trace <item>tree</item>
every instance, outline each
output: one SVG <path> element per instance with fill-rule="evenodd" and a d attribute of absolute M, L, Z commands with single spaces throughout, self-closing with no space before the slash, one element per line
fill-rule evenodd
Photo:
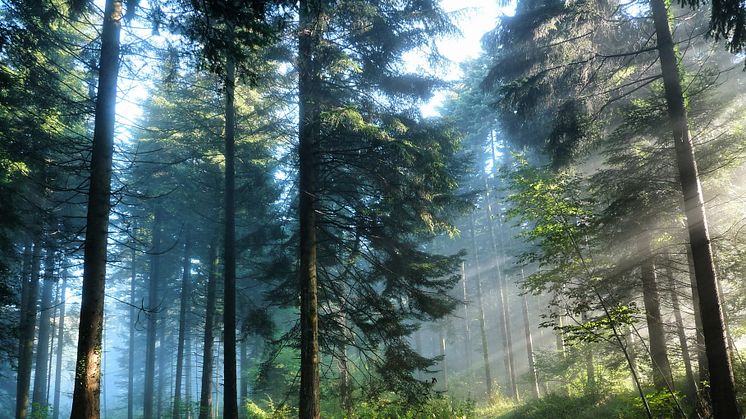
<path fill-rule="evenodd" d="M 124 17 L 121 0 L 107 0 L 104 9 L 104 20 L 101 35 L 101 50 L 98 67 L 99 72 L 94 127 L 88 207 L 84 248 L 84 270 L 75 383 L 71 418 L 76 419 L 99 417 L 100 405 L 101 341 L 103 326 L 104 290 L 106 270 L 106 257 L 111 189 L 113 142 L 119 61 L 121 21 Z M 134 10 L 127 10 L 131 15 Z"/>
<path fill-rule="evenodd" d="M 717 291 L 717 280 L 699 176 L 692 143 L 689 133 L 687 114 L 676 52 L 670 30 L 668 12 L 664 2 L 660 0 L 651 0 L 650 4 L 653 14 L 665 93 L 673 136 L 679 179 L 682 187 L 689 238 L 693 259 L 709 368 L 711 387 L 711 394 L 715 417 L 722 418 L 741 417 L 736 400 L 732 366 L 727 347 L 721 303 Z"/>

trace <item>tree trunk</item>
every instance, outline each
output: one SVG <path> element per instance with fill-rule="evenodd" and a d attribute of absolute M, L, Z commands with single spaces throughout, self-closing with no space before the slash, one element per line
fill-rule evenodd
<path fill-rule="evenodd" d="M 149 279 L 148 302 L 148 314 L 146 344 L 146 352 L 143 414 L 145 418 L 154 418 L 155 381 L 156 359 L 156 346 L 160 299 L 159 295 L 160 267 L 161 260 L 162 212 L 161 208 L 156 208 L 154 212 L 152 253 Z"/>
<path fill-rule="evenodd" d="M 240 349 L 240 380 L 239 397 L 240 405 L 245 405 L 248 400 L 248 392 L 249 388 L 248 381 L 249 370 L 248 365 L 248 336 L 243 336 L 241 340 Z"/>
<path fill-rule="evenodd" d="M 316 159 L 319 146 L 321 127 L 320 110 L 320 70 L 317 62 L 316 51 L 323 31 L 322 4 L 317 0 L 301 0 L 299 4 L 298 59 L 299 85 L 299 172 L 300 276 L 300 305 L 301 353 L 299 407 L 299 418 L 304 419 L 320 419 L 319 357 L 317 300 L 316 243 Z"/>
<path fill-rule="evenodd" d="M 443 391 L 448 391 L 448 365 L 446 357 L 446 344 L 445 325 L 443 321 L 441 321 L 438 328 L 439 332 L 439 348 L 441 360 L 442 369 L 441 384 Z"/>
<path fill-rule="evenodd" d="M 63 268 L 62 273 L 62 282 L 60 292 L 59 321 L 57 332 L 57 346 L 55 368 L 55 383 L 54 387 L 55 391 L 53 399 L 53 419 L 59 419 L 60 415 L 61 380 L 64 343 L 65 315 L 66 301 L 65 297 L 68 273 L 67 268 Z"/>
<path fill-rule="evenodd" d="M 29 271 L 24 279 L 23 290 L 24 301 L 19 330 L 20 335 L 19 342 L 19 355 L 17 379 L 16 414 L 16 419 L 26 419 L 28 408 L 33 355 L 34 335 L 36 324 L 39 274 L 41 262 L 41 246 L 37 238 L 34 243 Z"/>
<path fill-rule="evenodd" d="M 236 337 L 236 265 L 235 242 L 235 105 L 234 100 L 235 78 L 235 61 L 229 56 L 226 66 L 225 126 L 225 207 L 224 214 L 225 218 L 224 251 L 224 418 L 229 419 L 238 419 Z"/>
<path fill-rule="evenodd" d="M 707 357 L 705 349 L 704 337 L 704 333 L 702 329 L 702 320 L 700 311 L 699 296 L 696 278 L 694 271 L 693 259 L 691 255 L 691 248 L 687 245 L 687 255 L 689 276 L 692 292 L 692 302 L 696 333 L 695 346 L 698 364 L 698 370 L 699 382 L 704 382 L 709 381 L 709 375 L 707 363 Z"/>
<path fill-rule="evenodd" d="M 467 283 L 467 279 L 465 271 L 465 262 L 461 262 L 462 296 L 462 304 L 465 336 L 464 345 L 464 356 L 466 359 L 467 379 L 471 379 L 473 374 L 472 367 L 472 345 L 471 338 L 470 321 L 468 305 Z"/>
<path fill-rule="evenodd" d="M 217 251 L 215 243 L 210 244 L 208 260 L 208 281 L 206 315 L 204 335 L 203 364 L 201 384 L 199 419 L 210 419 L 212 411 L 212 385 L 213 363 L 214 322 L 216 307 L 217 280 L 216 265 L 216 259 Z"/>
<path fill-rule="evenodd" d="M 158 372 L 158 384 L 156 390 L 156 418 L 162 418 L 163 415 L 164 395 L 166 387 L 166 383 L 170 381 L 170 358 L 173 353 L 169 350 L 172 346 L 168 340 L 166 326 L 166 320 L 165 316 L 158 322 L 157 328 L 158 344 L 157 348 Z"/>
<path fill-rule="evenodd" d="M 474 267 L 476 272 L 477 302 L 479 313 L 479 318 L 480 332 L 482 347 L 483 362 L 485 374 L 485 379 L 487 394 L 487 398 L 491 397 L 493 392 L 490 366 L 488 345 L 486 333 L 486 321 L 482 296 L 481 277 L 481 269 L 478 249 L 475 236 L 475 225 L 473 216 L 470 216 L 470 231 L 471 241 L 474 257 Z"/>
<path fill-rule="evenodd" d="M 537 399 L 540 397 L 538 374 L 535 363 L 534 352 L 529 316 L 527 299 L 524 293 L 522 296 L 522 310 L 526 343 L 527 357 L 529 372 L 529 377 L 532 396 Z"/>
<path fill-rule="evenodd" d="M 172 414 L 173 419 L 180 419 L 183 408 L 189 405 L 182 406 L 181 393 L 181 386 L 184 367 L 185 349 L 185 342 L 186 336 L 189 332 L 189 328 L 187 316 L 190 310 L 191 292 L 191 243 L 189 231 L 190 227 L 187 226 L 184 246 L 182 284 L 180 300 L 180 305 L 179 328 L 178 334 L 176 367 L 174 397 L 174 406 Z"/>
<path fill-rule="evenodd" d="M 597 390 L 595 375 L 595 366 L 593 350 L 591 344 L 586 344 L 586 348 L 584 350 L 585 354 L 586 374 L 587 379 L 586 382 L 586 390 L 594 394 Z M 583 323 L 587 323 L 588 319 L 587 313 L 583 312 L 581 318 Z"/>
<path fill-rule="evenodd" d="M 730 358 L 728 354 L 722 308 L 717 292 L 717 280 L 702 193 L 692 142 L 689 133 L 687 115 L 676 53 L 669 25 L 669 17 L 664 0 L 650 0 L 655 26 L 666 100 L 672 129 L 677 164 L 683 195 L 687 226 L 694 263 L 709 368 L 712 403 L 715 418 L 736 418 L 741 416 L 736 399 L 734 377 Z"/>
<path fill-rule="evenodd" d="M 135 307 L 136 303 L 136 285 L 137 271 L 136 250 L 133 242 L 130 253 L 131 259 L 130 301 L 129 314 L 129 337 L 128 360 L 128 379 L 127 402 L 127 419 L 134 419 L 134 383 L 135 367 L 134 363 L 135 359 L 135 335 L 136 313 Z"/>
<path fill-rule="evenodd" d="M 107 249 L 108 227 L 110 204 L 113 146 L 119 55 L 121 21 L 122 15 L 122 0 L 105 0 L 104 19 L 101 35 L 101 51 L 98 69 L 98 86 L 96 103 L 86 226 L 86 235 L 84 245 L 84 267 L 79 326 L 78 345 L 71 419 L 81 419 L 98 418 L 100 413 L 100 372 L 102 349 L 102 337 Z"/>
<path fill-rule="evenodd" d="M 688 342 L 681 313 L 676 281 L 671 268 L 671 259 L 669 255 L 667 259 L 666 272 L 669 282 L 670 295 L 676 324 L 676 328 L 685 369 L 687 388 L 687 395 L 690 400 L 696 400 L 696 396 L 698 392 L 696 380 L 695 381 L 692 367 Z"/>
<path fill-rule="evenodd" d="M 490 202 L 490 198 L 488 194 L 486 208 L 488 217 L 487 222 L 491 246 L 492 248 L 496 273 L 496 284 L 499 297 L 499 316 L 498 327 L 502 345 L 504 366 L 506 373 L 506 385 L 507 395 L 517 400 L 519 398 L 515 373 L 514 360 L 512 349 L 512 334 L 510 324 L 510 316 L 508 310 L 508 299 L 506 293 L 506 284 L 501 271 L 500 258 L 502 255 L 498 248 L 497 240 L 493 224 L 493 214 Z M 486 180 L 484 185 L 488 186 Z"/>
<path fill-rule="evenodd" d="M 46 414 L 48 397 L 47 396 L 48 372 L 50 347 L 51 327 L 51 322 L 54 303 L 53 302 L 55 275 L 54 277 L 55 253 L 52 246 L 48 243 L 46 247 L 42 293 L 40 305 L 39 325 L 37 343 L 35 367 L 35 374 L 32 401 L 32 417 L 36 417 Z"/>
<path fill-rule="evenodd" d="M 660 308 L 660 298 L 657 286 L 657 276 L 653 256 L 650 249 L 650 238 L 646 237 L 641 240 L 641 256 L 644 260 L 641 265 L 641 276 L 643 292 L 643 299 L 648 329 L 650 354 L 652 365 L 653 382 L 656 388 L 660 390 L 672 388 L 673 382 L 667 351 L 665 333 Z"/>

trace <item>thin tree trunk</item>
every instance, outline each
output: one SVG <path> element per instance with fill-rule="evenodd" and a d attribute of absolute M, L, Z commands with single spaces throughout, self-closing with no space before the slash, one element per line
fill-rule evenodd
<path fill-rule="evenodd" d="M 181 397 L 181 388 L 184 365 L 186 336 L 189 332 L 189 328 L 187 316 L 190 309 L 189 304 L 191 300 L 191 241 L 189 231 L 190 227 L 187 226 L 184 246 L 182 284 L 180 300 L 180 309 L 178 337 L 174 396 L 174 406 L 172 414 L 173 419 L 180 419 L 183 408 Z"/>
<path fill-rule="evenodd" d="M 493 224 L 493 214 L 489 196 L 488 194 L 486 208 L 488 217 L 487 222 L 491 246 L 492 248 L 496 272 L 496 282 L 499 299 L 498 303 L 499 307 L 498 329 L 502 344 L 504 366 L 506 373 L 506 385 L 507 395 L 517 400 L 519 398 L 515 373 L 514 360 L 512 349 L 512 334 L 510 324 L 510 316 L 508 312 L 508 299 L 506 293 L 506 285 L 501 270 L 500 261 L 501 253 L 498 248 L 497 240 Z M 486 180 L 484 185 L 488 186 Z"/>
<path fill-rule="evenodd" d="M 527 353 L 527 358 L 529 371 L 529 375 L 531 391 L 534 398 L 538 399 L 540 396 L 538 374 L 535 363 L 533 343 L 531 332 L 527 298 L 524 293 L 522 296 L 522 309 Z M 523 271 L 520 272 L 523 276 Z"/>
<path fill-rule="evenodd" d="M 487 397 L 491 397 L 493 392 L 491 374 L 489 355 L 488 345 L 486 333 L 486 321 L 483 304 L 481 280 L 481 269 L 478 249 L 475 236 L 475 225 L 473 216 L 470 216 L 470 232 L 472 248 L 474 253 L 474 263 L 476 274 L 477 298 L 477 302 L 479 313 L 480 334 L 482 346 L 483 363 L 485 374 L 485 380 L 487 393 Z"/>
<path fill-rule="evenodd" d="M 736 399 L 734 376 L 730 358 L 728 354 L 722 308 L 717 292 L 717 281 L 703 197 L 692 142 L 689 134 L 688 121 L 678 64 L 678 60 L 670 30 L 670 19 L 664 0 L 650 0 L 655 26 L 666 100 L 672 129 L 679 177 L 682 187 L 687 226 L 694 263 L 709 368 L 712 403 L 715 418 L 736 418 L 741 416 Z"/>
<path fill-rule="evenodd" d="M 461 262 L 462 296 L 462 302 L 464 326 L 465 335 L 464 346 L 465 351 L 464 355 L 466 359 L 467 377 L 471 378 L 473 374 L 472 367 L 472 345 L 471 338 L 470 321 L 468 305 L 467 283 L 467 279 L 465 271 L 465 262 Z"/>
<path fill-rule="evenodd" d="M 248 336 L 243 336 L 241 340 L 240 349 L 240 380 L 239 397 L 240 405 L 245 405 L 248 400 L 248 392 L 249 388 L 248 383 L 248 376 L 249 372 L 248 367 Z"/>
<path fill-rule="evenodd" d="M 135 294 L 136 290 L 137 267 L 136 254 L 136 250 L 133 243 L 130 254 L 131 258 L 130 300 L 129 315 L 129 337 L 128 360 L 128 379 L 127 402 L 127 419 L 134 419 L 134 383 L 135 367 L 134 363 L 135 357 L 135 334 L 136 312 L 135 308 L 136 300 Z"/>
<path fill-rule="evenodd" d="M 148 302 L 149 313 L 148 314 L 146 344 L 146 352 L 143 414 L 145 418 L 154 418 L 155 381 L 157 329 L 158 325 L 160 306 L 159 286 L 161 262 L 162 210 L 157 207 L 154 212 L 152 253 L 149 279 Z"/>
<path fill-rule="evenodd" d="M 103 322 L 108 230 L 110 203 L 113 148 L 119 55 L 121 21 L 123 17 L 121 0 L 105 0 L 104 19 L 101 35 L 101 51 L 98 69 L 98 85 L 95 114 L 86 228 L 84 247 L 84 265 L 74 390 L 71 419 L 86 419 L 99 417 L 100 403 L 100 373 L 102 350 L 101 346 Z"/>
<path fill-rule="evenodd" d="M 586 376 L 587 377 L 586 390 L 595 393 L 597 389 L 595 377 L 595 366 L 593 350 L 591 345 L 587 345 L 584 352 L 585 352 Z M 587 313 L 583 312 L 581 317 L 583 323 L 587 323 L 588 319 Z"/>
<path fill-rule="evenodd" d="M 50 403 L 51 388 L 52 384 L 53 371 L 52 371 L 54 364 L 53 365 L 55 350 L 55 341 L 57 334 L 57 328 L 58 324 L 57 320 L 58 310 L 60 299 L 60 286 L 56 285 L 52 312 L 50 321 L 51 325 L 51 335 L 49 347 L 47 376 L 46 395 L 46 404 L 49 405 Z"/>
<path fill-rule="evenodd" d="M 226 66 L 225 127 L 225 204 L 224 265 L 224 418 L 229 419 L 238 419 L 236 335 L 236 265 L 235 242 L 235 107 L 234 100 L 235 78 L 235 61 L 229 56 Z"/>
<path fill-rule="evenodd" d="M 65 316 L 66 306 L 66 295 L 67 277 L 68 275 L 67 268 L 63 268 L 62 273 L 62 280 L 60 292 L 59 323 L 57 331 L 57 346 L 55 368 L 55 380 L 53 402 L 53 419 L 59 419 L 60 415 L 61 380 L 64 343 Z"/>
<path fill-rule="evenodd" d="M 692 302 L 695 325 L 696 336 L 695 343 L 695 350 L 697 357 L 699 382 L 704 382 L 709 381 L 709 375 L 707 363 L 707 357 L 705 349 L 704 337 L 704 333 L 702 329 L 702 320 L 700 311 L 699 296 L 696 278 L 694 271 L 693 259 L 691 255 L 691 248 L 687 245 L 687 255 L 689 276 L 692 292 Z"/>
<path fill-rule="evenodd" d="M 645 236 L 641 241 L 641 257 L 644 259 L 640 267 L 643 292 L 643 299 L 648 329 L 650 354 L 652 365 L 653 382 L 656 388 L 660 390 L 672 387 L 673 381 L 667 351 L 665 333 L 660 308 L 660 298 L 657 286 L 657 277 L 654 259 L 650 249 L 650 237 Z"/>
<path fill-rule="evenodd" d="M 316 419 L 320 417 L 319 360 L 316 254 L 316 214 L 315 210 L 316 188 L 316 156 L 319 146 L 321 127 L 320 110 L 320 71 L 315 56 L 323 29 L 322 4 L 319 0 L 301 0 L 299 4 L 298 59 L 299 87 L 299 170 L 300 278 L 300 305 L 301 353 L 299 407 L 299 419 Z"/>
<path fill-rule="evenodd" d="M 35 367 L 35 374 L 32 401 L 32 416 L 37 417 L 47 410 L 47 388 L 51 330 L 51 321 L 53 309 L 55 252 L 49 242 L 46 247 L 42 293 L 40 305 L 39 325 L 37 343 Z"/>
<path fill-rule="evenodd" d="M 33 355 L 34 335 L 36 324 L 39 274 L 41 262 L 41 246 L 37 238 L 33 245 L 31 264 L 28 274 L 24 281 L 22 292 L 25 298 L 21 317 L 19 347 L 19 355 L 17 381 L 16 414 L 16 419 L 25 419 L 28 411 L 29 397 Z"/>
<path fill-rule="evenodd" d="M 677 334 L 681 350 L 682 358 L 685 368 L 687 387 L 687 395 L 691 400 L 695 400 L 698 391 L 692 368 L 689 347 L 680 308 L 680 305 L 676 282 L 670 265 L 671 261 L 670 255 L 667 259 L 666 272 L 669 282 L 669 287 L 676 326 Z"/>
<path fill-rule="evenodd" d="M 204 335 L 203 364 L 201 384 L 199 419 L 210 419 L 212 411 L 212 385 L 213 363 L 214 322 L 216 307 L 217 280 L 216 265 L 216 257 L 217 253 L 216 244 L 210 244 L 208 260 L 208 281 L 206 315 Z"/>
<path fill-rule="evenodd" d="M 443 321 L 441 321 L 438 328 L 439 332 L 439 348 L 441 360 L 442 370 L 442 379 L 441 383 L 443 391 L 448 391 L 448 365 L 446 357 L 446 342 L 445 325 Z"/>

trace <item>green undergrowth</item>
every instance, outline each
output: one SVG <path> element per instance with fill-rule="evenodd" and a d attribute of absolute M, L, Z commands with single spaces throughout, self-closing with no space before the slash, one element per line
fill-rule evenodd
<path fill-rule="evenodd" d="M 604 393 L 577 395 L 565 395 L 554 393 L 545 396 L 539 399 L 528 400 L 521 403 L 512 403 L 503 401 L 478 408 L 476 412 L 476 418 L 515 419 L 545 419 L 549 418 L 558 419 L 568 418 L 575 419 L 636 419 L 647 416 L 642 403 L 637 395 L 631 392 L 626 393 Z M 647 399 L 654 417 L 660 417 L 664 418 L 677 417 L 675 402 L 668 392 L 647 394 Z"/>

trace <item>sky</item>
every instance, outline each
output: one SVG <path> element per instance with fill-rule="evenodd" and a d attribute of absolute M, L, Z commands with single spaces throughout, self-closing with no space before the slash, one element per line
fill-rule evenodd
<path fill-rule="evenodd" d="M 462 35 L 441 40 L 437 43 L 441 53 L 453 63 L 449 66 L 436 72 L 440 77 L 450 81 L 458 80 L 462 75 L 459 64 L 465 61 L 477 58 L 481 52 L 481 39 L 484 34 L 495 27 L 499 16 L 513 14 L 514 7 L 513 2 L 509 2 L 509 7 L 499 7 L 500 0 L 441 0 L 441 5 L 445 11 L 451 14 L 455 24 L 459 27 Z M 440 115 L 438 109 L 445 98 L 445 92 L 440 91 L 435 93 L 430 101 L 421 107 L 421 111 L 426 118 Z"/>

